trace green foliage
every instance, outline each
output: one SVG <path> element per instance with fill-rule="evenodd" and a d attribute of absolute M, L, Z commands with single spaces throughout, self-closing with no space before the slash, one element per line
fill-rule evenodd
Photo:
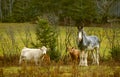
<path fill-rule="evenodd" d="M 21 22 L 30 21 L 30 17 L 29 19 L 30 15 L 30 12 L 28 11 L 30 6 L 30 1 L 28 0 L 16 0 L 14 3 L 13 8 L 14 6 L 13 11 L 12 17 L 14 20 L 14 22 Z"/>
<path fill-rule="evenodd" d="M 7 22 L 20 22 L 33 21 L 37 16 L 41 16 L 47 13 L 47 14 L 49 13 L 53 13 L 55 14 L 62 20 L 67 17 L 69 17 L 74 21 L 77 23 L 80 23 L 82 21 L 87 22 L 91 22 L 96 19 L 96 7 L 95 0 L 75 0 L 77 1 L 71 0 L 62 0 L 58 1 L 54 0 L 46 0 L 48 1 L 42 0 L 14 0 L 13 3 L 8 2 L 10 1 L 4 0 L 4 1 L 2 0 L 3 5 L 1 6 L 4 6 L 0 9 L 2 9 L 3 16 L 1 17 L 4 17 L 2 21 Z M 11 5 L 12 9 L 11 11 L 12 11 L 11 15 L 9 15 L 9 10 L 10 10 L 9 8 L 10 6 L 8 5 Z M 7 7 L 8 9 L 6 9 Z"/>
<path fill-rule="evenodd" d="M 75 20 L 76 24 L 78 24 L 82 22 L 92 22 L 96 17 L 97 12 L 96 11 L 95 4 L 94 0 L 90 1 L 92 0 L 79 0 L 75 1 L 71 0 L 66 0 L 68 1 L 62 1 L 61 5 L 63 6 L 61 6 L 62 10 L 63 13 L 61 13 L 61 17 L 65 18 L 63 17 L 70 17 L 74 22 Z"/>
<path fill-rule="evenodd" d="M 110 30 L 106 31 L 105 30 L 106 36 L 107 38 L 109 42 L 108 42 L 110 46 L 110 52 L 112 59 L 116 61 L 120 61 L 120 57 L 119 59 L 120 55 L 120 44 L 119 40 L 120 38 L 119 33 L 120 35 L 119 27 L 115 27 L 114 28 L 115 24 L 111 24 L 111 27 L 107 28 Z"/>
<path fill-rule="evenodd" d="M 48 46 L 46 47 L 50 48 L 48 52 L 50 56 L 51 59 L 54 60 L 58 60 L 59 56 L 60 58 L 60 53 L 58 52 L 56 48 L 57 44 L 57 33 L 54 27 L 54 26 L 49 25 L 48 21 L 44 19 L 42 19 L 38 17 L 38 19 L 36 29 L 36 34 L 37 40 L 36 38 L 37 41 L 36 46 L 34 43 L 34 46 L 40 47 L 43 46 Z"/>

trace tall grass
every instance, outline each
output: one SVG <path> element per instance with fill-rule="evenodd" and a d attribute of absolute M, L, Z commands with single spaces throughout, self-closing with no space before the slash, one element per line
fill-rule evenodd
<path fill-rule="evenodd" d="M 7 58 L 3 58 L 5 59 L 7 59 L 8 56 L 8 61 L 6 60 L 6 62 L 9 62 L 10 60 L 13 61 L 14 57 L 12 59 L 12 56 L 16 56 L 16 61 L 17 59 L 16 63 L 18 62 L 21 49 L 25 46 L 28 47 L 32 47 L 31 43 L 36 41 L 35 29 L 35 25 L 33 24 L 26 23 L 20 24 L 14 24 L 10 23 L 12 24 L 2 24 L 0 27 L 0 31 L 1 29 L 0 33 L 1 37 L 0 38 L 0 55 Z M 94 35 L 98 36 L 101 41 L 100 48 L 100 52 L 101 60 L 105 59 L 109 59 L 111 56 L 110 52 L 111 48 L 110 49 L 111 44 L 110 40 L 112 39 L 110 38 L 109 38 L 114 32 L 110 30 L 113 28 L 97 27 L 85 27 L 84 30 L 86 31 L 87 35 Z M 77 28 L 75 27 L 69 27 L 57 26 L 59 27 L 58 30 L 58 37 L 57 41 L 58 41 L 57 48 L 62 54 L 61 58 L 64 60 L 63 58 L 67 59 L 65 58 L 67 57 L 65 57 L 67 53 L 66 52 L 66 46 L 68 46 L 69 45 L 77 48 L 77 39 L 76 41 L 77 35 Z M 117 38 L 120 39 L 119 34 L 120 30 L 119 29 L 115 30 L 119 33 L 115 34 L 118 35 Z M 1 64 L 3 64 L 2 62 Z"/>
<path fill-rule="evenodd" d="M 69 60 L 71 58 L 67 58 L 66 56 L 70 56 L 66 53 L 66 46 L 68 46 L 69 45 L 77 48 L 77 44 L 76 40 L 77 36 L 77 28 L 73 27 L 64 27 L 59 26 L 58 33 L 59 34 L 58 38 L 58 42 L 57 46 L 59 50 L 62 53 L 61 60 L 56 63 L 57 62 L 52 61 L 51 64 L 44 64 L 44 61 L 42 65 L 42 66 L 29 65 L 15 66 L 18 65 L 19 57 L 21 49 L 25 46 L 30 47 L 32 47 L 31 43 L 34 42 L 35 42 L 36 38 L 34 30 L 34 26 L 36 25 L 25 23 L 23 24 L 2 24 L 2 26 L 0 26 L 0 36 L 1 34 L 0 41 L 0 77 L 120 77 L 120 68 L 117 64 L 116 66 L 114 61 L 112 62 L 106 63 L 101 65 L 101 63 L 100 62 L 100 66 L 92 66 L 92 65 L 88 67 L 80 67 L 77 65 L 76 65 Z M 101 41 L 100 52 L 101 59 L 110 59 L 111 55 L 110 54 L 111 46 L 111 42 L 110 42 L 114 37 L 111 36 L 114 35 L 113 31 L 111 30 L 112 28 L 94 27 L 85 27 L 85 32 L 86 30 L 87 35 L 95 35 L 99 37 Z M 120 38 L 119 35 L 120 30 L 118 28 L 117 30 L 116 37 L 119 41 Z M 2 67 L 4 66 L 8 66 L 6 67 Z M 11 66 L 10 65 L 12 65 L 12 68 Z M 11 67 L 7 67 L 9 66 Z M 65 60 L 66 59 L 68 60 Z"/>
<path fill-rule="evenodd" d="M 0 34 L 1 34 L 0 41 L 0 50 L 1 54 L 0 55 L 3 60 L 0 62 L 0 66 L 1 64 L 4 65 L 18 65 L 18 62 L 20 54 L 21 48 L 24 48 L 22 47 L 27 46 L 27 48 L 29 43 L 29 47 L 31 42 L 32 42 L 32 38 L 34 38 L 34 35 L 31 35 L 30 29 L 31 30 L 33 30 L 29 28 L 32 26 L 27 27 L 29 26 L 20 26 L 22 27 L 18 26 L 7 26 L 9 27 L 2 28 L 2 32 Z"/>

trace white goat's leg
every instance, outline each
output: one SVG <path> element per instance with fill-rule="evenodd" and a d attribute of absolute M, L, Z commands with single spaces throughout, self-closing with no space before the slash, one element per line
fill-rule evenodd
<path fill-rule="evenodd" d="M 38 65 L 38 59 L 36 58 L 34 58 L 35 64 Z"/>
<path fill-rule="evenodd" d="M 85 52 L 84 57 L 84 66 L 88 66 L 87 62 L 88 52 Z"/>

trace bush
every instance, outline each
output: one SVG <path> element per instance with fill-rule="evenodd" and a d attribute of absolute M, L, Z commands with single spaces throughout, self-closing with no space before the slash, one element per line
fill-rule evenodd
<path fill-rule="evenodd" d="M 120 53 L 120 48 L 119 35 L 120 34 L 119 27 L 116 27 L 116 24 L 112 23 L 111 22 L 111 27 L 107 28 L 110 30 L 105 30 L 106 36 L 108 40 L 110 49 L 110 54 L 113 60 L 118 61 L 120 61 L 120 57 L 119 59 Z"/>
<path fill-rule="evenodd" d="M 118 45 L 114 46 L 113 46 L 111 50 L 111 54 L 112 58 L 116 61 L 120 61 L 120 46 Z"/>

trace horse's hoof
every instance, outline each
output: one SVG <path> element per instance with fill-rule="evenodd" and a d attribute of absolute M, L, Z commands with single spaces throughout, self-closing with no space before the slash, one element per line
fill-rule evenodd
<path fill-rule="evenodd" d="M 87 66 L 89 65 L 85 65 L 83 66 Z"/>
<path fill-rule="evenodd" d="M 79 64 L 79 66 L 83 66 L 83 64 Z"/>

